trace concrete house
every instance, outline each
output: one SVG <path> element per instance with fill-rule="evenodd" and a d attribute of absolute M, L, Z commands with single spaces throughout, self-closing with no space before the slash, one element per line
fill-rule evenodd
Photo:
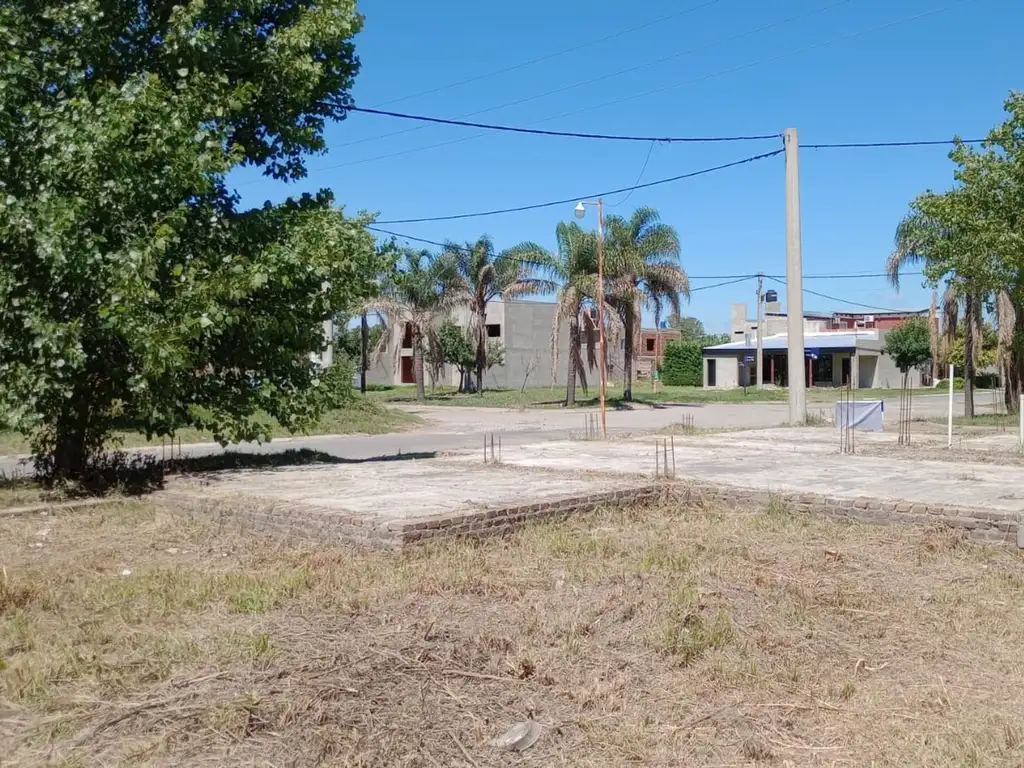
<path fill-rule="evenodd" d="M 484 383 L 485 389 L 517 389 L 550 385 L 565 386 L 568 368 L 568 326 L 564 322 L 557 342 L 557 368 L 552 375 L 551 335 L 557 305 L 552 302 L 517 300 L 495 300 L 488 303 L 486 320 L 487 338 L 501 342 L 505 348 L 504 365 L 493 367 L 485 373 Z M 404 326 L 392 328 L 391 349 L 368 373 L 368 380 L 374 384 L 389 385 L 415 384 L 411 330 Z M 621 377 L 621 342 L 614 344 L 608 340 L 608 381 L 611 389 L 617 375 Z M 432 382 L 427 371 L 427 385 L 459 386 L 458 370 L 449 365 L 436 382 Z M 469 309 L 461 308 L 450 317 L 456 324 L 464 328 L 471 326 Z M 599 377 L 596 370 L 587 372 L 588 384 L 595 388 Z M 394 351 L 397 346 L 397 361 Z"/>
<path fill-rule="evenodd" d="M 808 387 L 838 387 L 849 383 L 854 389 L 900 387 L 903 376 L 891 358 L 883 353 L 885 330 L 857 330 L 851 331 L 819 331 L 805 332 L 805 381 Z M 724 389 L 756 385 L 758 370 L 756 363 L 757 336 L 752 334 L 741 340 L 703 348 L 703 387 Z M 787 334 L 781 333 L 764 337 L 762 347 L 764 355 L 761 368 L 764 383 L 786 386 L 788 373 Z M 922 386 L 921 371 L 912 370 L 909 379 L 911 387 Z"/>

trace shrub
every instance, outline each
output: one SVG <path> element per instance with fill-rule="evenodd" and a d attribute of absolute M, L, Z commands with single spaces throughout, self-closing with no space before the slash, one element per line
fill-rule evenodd
<path fill-rule="evenodd" d="M 700 343 L 694 342 L 669 342 L 665 347 L 662 365 L 662 381 L 669 386 L 703 386 L 703 368 L 702 347 Z"/>

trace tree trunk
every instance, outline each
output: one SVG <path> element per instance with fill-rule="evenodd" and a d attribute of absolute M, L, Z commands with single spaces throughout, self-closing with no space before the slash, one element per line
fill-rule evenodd
<path fill-rule="evenodd" d="M 976 296 L 969 290 L 965 297 L 964 348 L 964 417 L 969 419 L 974 417 L 974 377 L 975 373 L 974 354 L 974 348 L 976 340 L 974 336 L 974 324 Z"/>
<path fill-rule="evenodd" d="M 367 316 L 365 311 L 361 314 L 360 325 L 360 346 L 361 350 L 360 373 L 360 392 L 365 394 L 367 382 L 369 330 Z"/>
<path fill-rule="evenodd" d="M 566 407 L 575 407 L 576 391 L 577 365 L 580 357 L 580 330 L 578 313 L 570 319 L 568 337 L 569 335 L 569 345 L 566 398 Z"/>
<path fill-rule="evenodd" d="M 52 469 L 47 480 L 56 481 L 80 480 L 85 473 L 89 459 L 88 433 L 89 427 L 89 394 L 76 391 L 64 410 L 58 418 L 55 428 L 52 461 Z"/>
<path fill-rule="evenodd" d="M 1014 330 L 1010 347 L 1006 355 L 1006 376 L 1004 381 L 1006 406 L 1008 413 L 1018 413 L 1021 395 L 1024 390 L 1024 306 L 1018 305 L 1014 307 Z"/>
<path fill-rule="evenodd" d="M 414 375 L 416 390 L 416 399 L 420 402 L 425 402 L 425 383 L 423 337 L 422 330 L 414 322 L 412 330 L 413 360 Z"/>
<path fill-rule="evenodd" d="M 481 307 L 477 313 L 477 323 L 478 329 L 477 338 L 476 361 L 476 384 L 478 394 L 482 396 L 483 392 L 483 381 L 486 362 L 486 307 Z"/>
<path fill-rule="evenodd" d="M 623 387 L 623 400 L 626 402 L 632 402 L 633 359 L 634 349 L 634 324 L 635 320 L 631 309 L 627 308 L 623 314 L 624 328 Z"/>

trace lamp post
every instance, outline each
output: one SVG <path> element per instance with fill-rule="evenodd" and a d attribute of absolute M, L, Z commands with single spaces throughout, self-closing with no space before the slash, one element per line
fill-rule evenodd
<path fill-rule="evenodd" d="M 595 201 L 580 201 L 575 208 L 575 215 L 577 219 L 583 219 L 586 214 L 586 206 L 596 206 L 598 218 L 597 227 L 597 251 L 598 267 L 596 297 L 599 332 L 599 370 L 600 382 L 599 393 L 602 433 L 602 438 L 607 438 L 606 405 L 606 347 L 604 321 L 604 288 L 603 284 L 604 266 L 603 200 L 599 198 Z"/>

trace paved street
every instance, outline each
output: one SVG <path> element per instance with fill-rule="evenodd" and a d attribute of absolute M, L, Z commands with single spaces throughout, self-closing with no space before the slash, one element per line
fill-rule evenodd
<path fill-rule="evenodd" d="M 565 410 L 551 409 L 506 410 L 502 409 L 440 406 L 409 406 L 404 409 L 421 417 L 426 424 L 411 432 L 370 436 L 310 436 L 278 439 L 262 445 L 252 443 L 229 446 L 228 451 L 265 454 L 292 449 L 310 449 L 341 458 L 356 460 L 407 453 L 435 453 L 481 449 L 485 434 L 501 435 L 502 445 L 517 445 L 562 439 L 586 433 L 588 419 L 597 417 L 596 409 Z M 656 407 L 640 405 L 631 410 L 609 410 L 607 416 L 609 434 L 617 435 L 650 433 L 692 417 L 694 427 L 711 429 L 732 428 L 756 429 L 784 425 L 789 418 L 786 402 L 740 404 L 721 403 L 699 404 L 666 404 Z M 941 394 L 917 394 L 913 402 L 915 418 L 941 417 L 946 414 L 948 396 Z M 226 452 L 220 446 L 210 443 L 183 446 L 183 453 L 188 456 L 214 455 Z M 24 470 L 17 457 L 0 457 L 0 471 L 9 474 Z M 991 408 L 992 397 L 987 391 L 976 394 L 976 408 L 980 414 Z M 898 410 L 898 400 L 886 400 L 885 409 L 891 421 Z M 961 415 L 963 411 L 963 394 L 957 392 L 954 396 L 954 414 Z M 810 414 L 821 410 L 830 413 L 833 407 L 827 403 L 808 404 Z"/>

